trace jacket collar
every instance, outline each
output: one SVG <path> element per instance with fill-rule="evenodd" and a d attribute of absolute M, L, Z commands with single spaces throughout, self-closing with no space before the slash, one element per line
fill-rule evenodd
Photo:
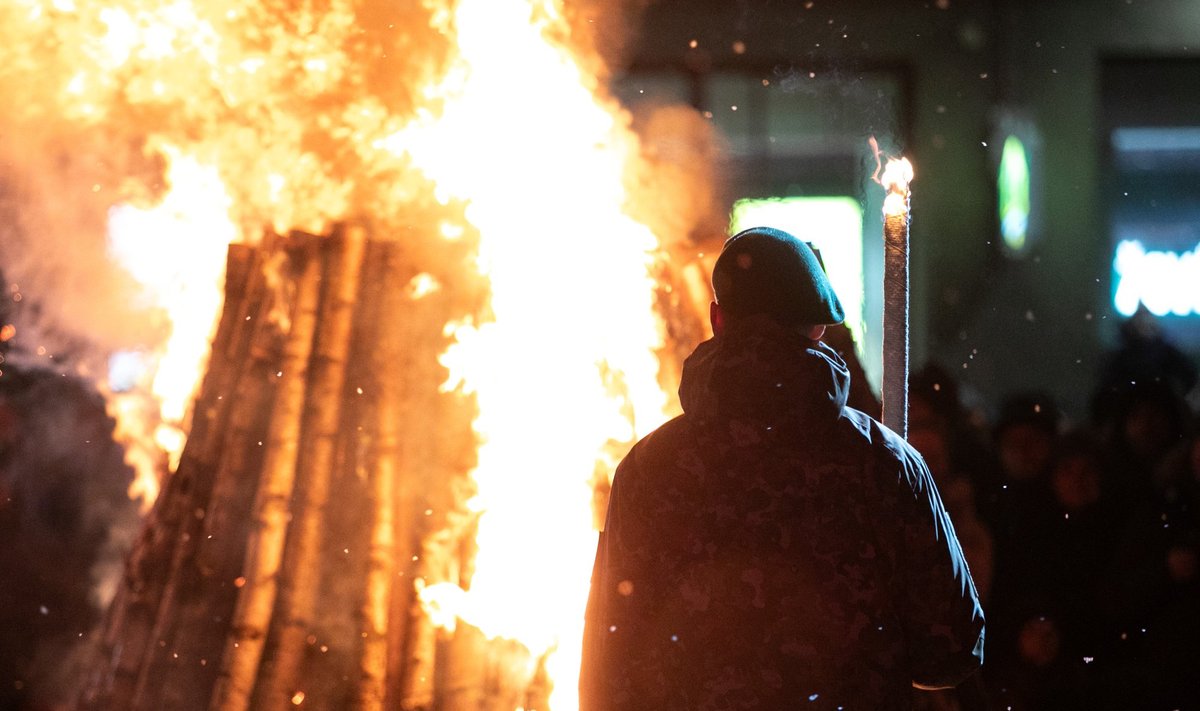
<path fill-rule="evenodd" d="M 829 426 L 841 416 L 848 396 L 850 377 L 846 364 L 831 348 L 793 329 L 781 326 L 765 316 L 752 316 L 732 322 L 720 336 L 701 343 L 685 362 L 679 392 L 684 413 L 702 420 L 738 419 L 813 427 Z"/>

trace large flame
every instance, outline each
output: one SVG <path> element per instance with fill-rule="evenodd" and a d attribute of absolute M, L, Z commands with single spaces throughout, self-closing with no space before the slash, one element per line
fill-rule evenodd
<path fill-rule="evenodd" d="M 623 178 L 638 149 L 626 117 L 611 99 L 600 98 L 599 82 L 561 41 L 570 36 L 559 0 L 427 0 L 402 6 L 377 0 L 300 3 L 278 0 L 9 0 L 0 11 L 0 87 L 6 91 L 10 126 L 51 144 L 71 135 L 91 136 L 114 152 L 86 188 L 108 199 L 111 253 L 140 281 L 170 322 L 170 341 L 155 348 L 153 389 L 167 433 L 185 422 L 186 403 L 196 387 L 217 310 L 224 249 L 230 241 L 254 239 L 264 226 L 322 232 L 335 220 L 368 216 L 379 233 L 401 234 L 412 224 L 451 240 L 464 231 L 446 204 L 466 204 L 466 218 L 479 234 L 478 270 L 491 282 L 490 318 L 444 325 L 455 342 L 442 359 L 452 376 L 445 387 L 460 387 L 477 398 L 479 446 L 472 508 L 481 514 L 471 589 L 440 598 L 452 612 L 491 635 L 515 638 L 541 658 L 554 679 L 553 708 L 573 708 L 583 612 L 594 543 L 592 481 L 611 464 L 612 453 L 663 421 L 667 400 L 657 382 L 661 327 L 654 315 L 651 267 L 660 243 L 651 230 L 627 216 Z M 134 180 L 133 168 L 161 167 L 166 184 Z M 148 500 L 154 496 L 152 478 L 139 486 Z"/>
<path fill-rule="evenodd" d="M 118 435 L 127 441 L 130 461 L 137 475 L 130 494 L 152 503 L 158 492 L 159 460 L 147 446 L 150 442 L 167 455 L 169 468 L 176 468 L 186 439 L 184 425 L 189 403 L 206 360 L 208 340 L 215 316 L 221 305 L 221 281 L 227 246 L 237 239 L 237 230 L 228 220 L 229 199 L 215 170 L 167 148 L 165 154 L 173 157 L 168 176 L 171 188 L 156 207 L 143 209 L 124 204 L 113 208 L 108 219 L 110 253 L 145 287 L 148 299 L 169 318 L 169 335 L 158 351 L 150 355 L 156 367 L 143 388 L 114 396 L 110 409 L 119 423 Z M 160 404 L 153 416 L 136 406 L 146 392 Z"/>
<path fill-rule="evenodd" d="M 433 121 L 416 124 L 388 140 L 405 148 L 442 191 L 471 200 L 466 217 L 481 230 L 479 268 L 491 281 L 494 322 L 453 326 L 457 343 L 444 357 L 452 379 L 477 395 L 480 412 L 475 425 L 482 439 L 477 470 L 478 552 L 469 593 L 455 596 L 458 614 L 487 633 L 524 641 L 536 657 L 556 647 L 547 666 L 556 682 L 551 704 L 556 710 L 576 706 L 574 675 L 578 669 L 581 625 L 595 539 L 592 527 L 592 481 L 597 462 L 612 442 L 627 443 L 663 421 L 666 399 L 658 385 L 655 349 L 662 345 L 649 269 L 657 243 L 655 235 L 623 214 L 622 172 L 637 147 L 613 105 L 598 101 L 591 91 L 596 79 L 585 75 L 567 52 L 542 40 L 547 26 L 562 20 L 546 12 L 538 25 L 529 23 L 529 7 L 490 0 L 462 0 L 455 15 L 461 59 L 437 91 L 446 97 L 444 113 Z M 425 598 L 445 597 L 447 590 L 429 588 Z"/>

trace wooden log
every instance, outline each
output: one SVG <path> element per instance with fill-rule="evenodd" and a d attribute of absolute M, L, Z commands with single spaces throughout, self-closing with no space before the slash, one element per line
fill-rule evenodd
<path fill-rule="evenodd" d="M 420 495 L 419 475 L 401 471 L 401 433 L 418 438 L 422 432 L 404 430 L 405 406 L 417 404 L 417 394 L 406 390 L 410 359 L 418 341 L 409 334 L 418 328 L 432 329 L 436 324 L 421 321 L 406 287 L 414 272 L 398 242 L 374 242 L 368 260 L 371 275 L 367 282 L 377 285 L 359 317 L 376 325 L 370 335 L 370 372 L 373 376 L 374 407 L 371 418 L 373 460 L 370 481 L 375 486 L 369 503 L 375 512 L 363 610 L 363 639 L 355 704 L 360 709 L 414 708 L 401 702 L 412 609 L 415 599 L 413 584 L 414 558 L 419 547 Z"/>
<path fill-rule="evenodd" d="M 216 410 L 221 414 L 220 426 L 212 427 L 207 411 L 193 421 L 198 425 L 209 423 L 194 434 L 194 446 L 186 448 L 178 471 L 187 473 L 192 481 L 191 510 L 182 522 L 151 638 L 151 649 L 142 666 L 131 708 L 148 711 L 167 707 L 180 710 L 205 708 L 223 637 L 211 623 L 207 610 L 218 602 L 207 582 L 209 575 L 198 559 L 216 482 L 232 460 L 244 459 L 247 451 L 257 451 L 249 437 L 260 441 L 265 433 L 264 408 L 268 407 L 276 379 L 270 376 L 279 359 L 277 330 L 264 319 L 241 319 L 242 331 L 252 334 L 233 343 L 223 338 L 218 341 L 237 349 L 230 353 L 215 347 L 197 409 Z M 222 316 L 222 325 L 234 323 L 239 314 L 254 315 L 267 304 L 245 302 Z M 214 449 L 208 439 L 222 440 L 224 446 Z M 220 453 L 220 460 L 204 458 L 204 454 Z M 238 398 L 224 398 L 225 393 L 239 392 Z M 208 658 L 213 657 L 214 669 L 207 669 Z"/>
<path fill-rule="evenodd" d="M 304 412 L 304 435 L 300 460 L 302 484 L 295 505 L 295 518 L 285 558 L 278 614 L 280 619 L 273 663 L 265 666 L 259 680 L 260 690 L 255 697 L 255 708 L 267 711 L 288 709 L 298 691 L 301 673 L 318 599 L 325 517 L 342 413 L 341 402 L 353 326 L 353 315 L 366 244 L 366 231 L 357 225 L 338 229 L 326 245 L 333 251 L 322 299 L 320 317 L 321 329 L 316 335 Z"/>
<path fill-rule="evenodd" d="M 399 693 L 399 703 L 390 706 L 394 708 L 426 710 L 437 708 L 438 670 L 437 663 L 440 632 L 434 626 L 414 598 L 409 608 L 405 610 L 407 633 L 404 637 L 403 656 L 403 666 L 394 674 L 402 683 Z"/>
<path fill-rule="evenodd" d="M 271 303 L 264 303 L 258 329 L 261 336 L 253 339 L 249 357 L 238 362 L 245 364 L 244 376 L 230 386 L 226 400 L 233 400 L 220 460 L 194 563 L 199 578 L 193 592 L 194 604 L 183 610 L 176 645 L 181 657 L 202 664 L 191 668 L 190 689 L 181 693 L 200 699 L 203 708 L 207 708 L 219 668 L 225 641 L 224 627 L 232 617 L 239 589 L 237 583 L 244 567 L 246 546 L 250 535 L 256 489 L 265 460 L 271 412 L 282 359 L 282 340 L 276 326 L 264 317 Z"/>
<path fill-rule="evenodd" d="M 359 515 L 365 526 L 360 544 L 366 552 L 361 561 L 363 586 L 357 591 L 355 625 L 361 640 L 355 652 L 355 675 L 348 705 L 355 709 L 383 709 L 386 692 L 387 631 L 391 622 L 388 605 L 395 565 L 393 521 L 395 514 L 395 447 L 397 438 L 394 408 L 387 406 L 388 348 L 381 340 L 382 302 L 386 288 L 384 251 L 389 245 L 373 241 L 367 244 L 355 317 L 355 330 L 346 388 L 355 390 L 360 396 L 347 399 L 345 421 L 356 423 L 357 437 L 353 448 L 360 457 L 345 457 L 356 462 L 356 475 L 365 485 L 361 492 L 367 516 Z M 317 624 L 323 629 L 329 630 L 331 619 L 321 619 Z M 338 574 L 331 569 L 326 571 L 326 577 Z"/>
<path fill-rule="evenodd" d="M 369 546 L 369 559 L 362 610 L 362 645 L 354 707 L 363 711 L 383 711 L 388 669 L 388 645 L 392 590 L 396 572 L 395 548 L 397 454 L 398 440 L 396 395 L 384 386 L 380 391 L 374 417 L 375 435 L 373 460 L 369 475 L 370 492 L 368 502 L 369 510 L 373 513 Z"/>
<path fill-rule="evenodd" d="M 262 301 L 265 283 L 261 270 L 262 254 L 260 250 L 245 244 L 231 244 L 227 253 L 224 302 L 212 344 L 201 388 L 191 409 L 185 430 L 189 434 L 184 452 L 205 461 L 216 461 L 214 445 L 222 439 L 220 423 L 231 399 L 227 397 L 231 390 L 231 384 L 241 374 L 241 356 L 246 353 L 256 325 L 255 319 Z"/>
<path fill-rule="evenodd" d="M 317 256 L 318 242 L 308 239 L 309 244 L 296 255 L 302 262 L 296 293 L 296 306 L 286 341 L 268 433 L 265 458 L 255 497 L 252 532 L 248 540 L 241 588 L 225 647 L 221 668 L 209 706 L 214 711 L 243 711 L 249 706 L 276 600 L 300 444 L 301 422 L 316 324 L 321 282 L 321 264 Z"/>
<path fill-rule="evenodd" d="M 428 433 L 417 427 L 415 413 L 420 413 L 426 426 L 439 427 L 436 411 L 428 408 L 427 398 L 436 398 L 435 377 L 427 377 L 429 368 L 437 366 L 436 351 L 426 345 L 430 339 L 422 337 L 447 320 L 430 308 L 430 298 L 414 299 L 408 286 L 417 272 L 399 243 L 388 243 L 381 256 L 387 285 L 381 300 L 385 326 L 377 337 L 386 367 L 376 367 L 381 374 L 381 396 L 394 410 L 396 432 L 404 432 L 405 440 L 395 443 L 396 478 L 394 533 L 395 576 L 389 602 L 386 707 L 409 709 L 430 708 L 433 700 L 433 665 L 436 632 L 421 609 L 415 590 L 421 541 L 425 531 L 428 486 L 424 472 L 431 471 L 428 460 L 418 461 L 414 454 Z"/>
<path fill-rule="evenodd" d="M 167 475 L 162 489 L 130 554 L 121 586 L 106 615 L 107 620 L 95 672 L 80 701 L 80 709 L 132 708 L 138 677 L 154 647 L 152 635 L 169 578 L 174 555 L 187 514 L 195 508 L 191 466 L 184 467 L 182 460 L 180 469 Z M 220 351 L 236 339 L 243 324 L 227 316 L 243 309 L 253 280 L 253 251 L 234 244 L 227 253 L 225 306 L 213 342 L 213 350 Z M 224 390 L 221 380 L 226 373 L 219 368 L 210 368 L 205 377 L 200 402 L 206 402 Z M 193 426 L 200 429 L 189 438 L 191 452 L 204 448 L 194 444 L 204 440 L 204 424 L 193 419 Z"/>
<path fill-rule="evenodd" d="M 210 464 L 210 476 L 197 478 L 197 486 L 206 486 L 207 509 L 196 508 L 194 524 L 188 527 L 180 547 L 181 558 L 172 577 L 175 588 L 160 613 L 163 619 L 160 639 L 166 642 L 144 672 L 147 691 L 140 709 L 207 709 L 219 668 L 226 637 L 224 628 L 232 614 L 238 591 L 234 581 L 241 573 L 258 475 L 264 460 L 270 413 L 282 355 L 282 336 L 277 325 L 264 317 L 277 297 L 265 291 L 247 323 L 253 334 L 243 345 L 246 351 L 233 354 L 235 360 L 219 367 L 237 372 L 236 379 L 227 381 L 224 400 L 229 401 L 217 438 L 222 441 L 219 460 Z"/>

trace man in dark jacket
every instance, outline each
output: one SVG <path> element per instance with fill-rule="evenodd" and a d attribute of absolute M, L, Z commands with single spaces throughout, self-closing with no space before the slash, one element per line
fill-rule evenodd
<path fill-rule="evenodd" d="M 787 232 L 755 227 L 729 239 L 714 269 L 713 339 L 702 343 L 685 363 L 680 391 L 684 413 L 639 442 L 617 469 L 598 547 L 587 612 L 580 691 L 583 711 L 907 709 L 913 688 L 942 688 L 956 685 L 982 664 L 984 616 L 954 531 L 925 462 L 901 437 L 845 403 L 850 379 L 842 358 L 819 341 L 824 325 L 843 321 L 843 310 L 810 248 Z"/>

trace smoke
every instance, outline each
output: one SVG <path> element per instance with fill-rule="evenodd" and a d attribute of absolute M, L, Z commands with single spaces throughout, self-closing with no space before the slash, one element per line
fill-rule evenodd
<path fill-rule="evenodd" d="M 719 245 L 725 235 L 728 222 L 725 182 L 719 174 L 724 147 L 712 123 L 690 107 L 674 105 L 643 105 L 638 108 L 634 125 L 641 140 L 642 159 L 631 166 L 632 175 L 628 178 L 631 201 L 629 208 L 631 215 L 648 226 L 668 245 Z"/>
<path fill-rule="evenodd" d="M 0 122 L 0 325 L 15 325 L 15 336 L 5 338 L 0 373 L 0 415 L 17 434 L 0 448 L 0 519 L 6 535 L 0 576 L 11 582 L 14 602 L 0 627 L 0 667 L 6 686 L 0 707 L 13 708 L 26 701 L 53 703 L 67 700 L 80 677 L 74 664 L 119 578 L 122 562 L 141 521 L 127 492 L 132 477 L 94 384 L 105 381 L 109 355 L 118 350 L 159 351 L 172 325 L 115 257 L 108 241 L 109 218 L 116 206 L 152 207 L 168 192 L 171 156 L 182 153 L 217 169 L 230 194 L 229 218 L 251 240 L 269 225 L 323 230 L 331 221 L 368 213 L 390 234 L 435 203 L 422 178 L 405 169 L 403 160 L 373 149 L 370 136 L 386 136 L 429 100 L 418 92 L 428 77 L 444 71 L 447 41 L 426 4 L 375 0 L 319 2 L 320 10 L 272 0 L 244 6 L 115 0 L 104 4 L 16 0 L 0 6 L 0 93 L 7 103 Z M 182 236 L 168 232 L 151 237 L 175 245 Z"/>
<path fill-rule="evenodd" d="M 267 1 L 231 9 L 224 3 L 167 6 L 130 0 L 94 5 L 23 0 L 0 9 L 0 93 L 7 99 L 0 123 L 0 266 L 36 308 L 19 308 L 21 344 L 53 350 L 81 338 L 107 350 L 162 338 L 138 305 L 138 287 L 109 256 L 105 240 L 108 210 L 119 204 L 152 205 L 168 186 L 164 176 L 170 149 L 181 150 L 204 164 L 217 166 L 231 194 L 231 219 L 253 239 L 265 225 L 321 231 L 332 221 L 364 213 L 400 222 L 396 198 L 420 192 L 420 181 L 405 171 L 401 160 L 370 151 L 370 135 L 386 136 L 428 100 L 418 90 L 444 69 L 447 41 L 425 4 L 364 0 L 325 3 L 318 9 Z"/>
<path fill-rule="evenodd" d="M 625 65 L 634 46 L 643 14 L 653 0 L 564 0 L 563 14 L 567 22 L 569 37 L 563 40 L 587 68 L 597 77 L 605 79 L 613 72 Z"/>
<path fill-rule="evenodd" d="M 0 266 L 5 272 L 4 296 L 17 329 L 13 347 L 27 354 L 41 348 L 52 357 L 74 356 L 78 362 L 87 363 L 95 352 L 123 348 L 152 339 L 156 330 L 137 303 L 138 287 L 108 258 L 105 239 L 106 206 L 103 185 L 111 185 L 115 178 L 111 164 L 86 153 L 84 137 L 69 134 L 52 136 L 28 126 L 7 124 L 0 118 L 0 255 Z"/>
<path fill-rule="evenodd" d="M 86 383 L 45 370 L 28 371 L 9 368 L 0 379 L 0 527 L 5 545 L 0 549 L 0 570 L 4 570 L 5 604 L 0 612 L 0 673 L 7 682 L 0 692 L 0 708 L 22 708 L 10 695 L 45 704 L 68 701 L 80 680 L 70 662 L 85 653 L 83 642 L 98 621 L 140 522 L 136 504 L 125 494 L 132 475 L 112 437 L 113 422 L 107 417 L 102 399 Z"/>
<path fill-rule="evenodd" d="M 722 242 L 728 223 L 727 181 L 718 173 L 725 147 L 712 123 L 689 105 L 646 102 L 614 111 L 622 113 L 641 144 L 638 157 L 629 163 L 626 186 L 631 199 L 626 208 L 631 217 L 648 226 L 666 247 L 685 247 Z M 600 82 L 597 93 L 603 94 L 627 63 L 640 35 L 641 21 L 653 0 L 569 0 L 563 9 L 571 31 L 566 43 Z"/>

